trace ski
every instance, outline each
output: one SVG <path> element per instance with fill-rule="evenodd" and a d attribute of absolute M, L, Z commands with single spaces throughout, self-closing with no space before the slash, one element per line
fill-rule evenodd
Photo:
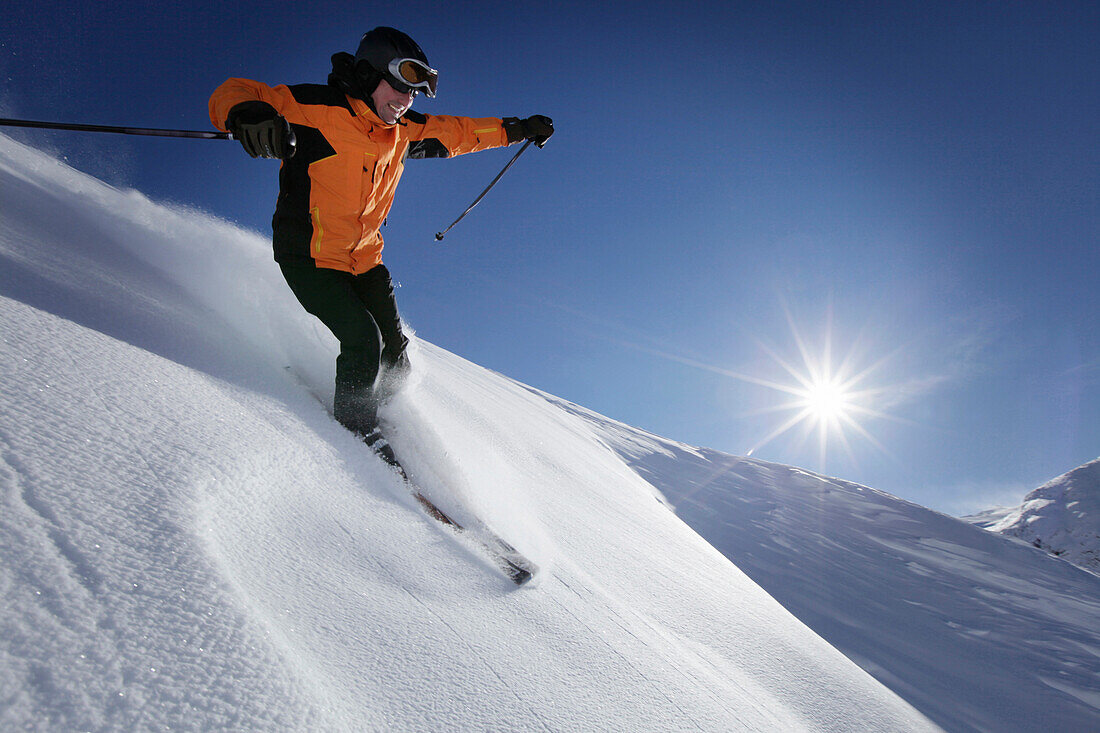
<path fill-rule="evenodd" d="M 392 448 L 382 435 L 380 429 L 376 428 L 372 433 L 364 437 L 364 441 L 372 451 L 376 455 L 392 467 L 405 484 L 407 488 L 429 516 L 450 528 L 457 533 L 469 536 L 484 550 L 495 565 L 517 586 L 526 584 L 538 572 L 538 566 L 523 555 L 513 546 L 481 522 L 461 524 L 443 511 L 416 486 L 398 460 Z"/>
<path fill-rule="evenodd" d="M 523 585 L 533 578 L 539 567 L 481 521 L 462 525 L 444 512 L 417 487 L 398 460 L 392 448 L 382 434 L 381 429 L 376 427 L 370 434 L 361 437 L 374 454 L 391 466 L 404 483 L 406 487 L 428 515 L 458 534 L 469 536 L 484 550 L 493 563 L 517 586 Z M 289 375 L 327 409 L 325 401 L 290 367 L 284 367 Z"/>
<path fill-rule="evenodd" d="M 468 534 L 487 552 L 494 563 L 515 585 L 522 585 L 529 581 L 538 570 L 537 566 L 502 538 L 484 526 L 473 527 L 461 525 L 443 512 L 430 500 L 408 483 L 413 495 L 431 517 L 449 526 L 456 532 Z"/>

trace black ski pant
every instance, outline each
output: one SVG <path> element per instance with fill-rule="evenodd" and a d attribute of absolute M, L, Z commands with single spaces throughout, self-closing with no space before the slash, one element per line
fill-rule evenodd
<path fill-rule="evenodd" d="M 322 321 L 339 340 L 340 350 L 336 363 L 334 418 L 350 430 L 367 436 L 376 426 L 378 405 L 391 387 L 408 373 L 407 339 L 402 331 L 389 271 L 382 264 L 360 275 L 336 270 L 280 263 L 281 270 L 289 286 L 305 310 Z M 386 387 L 375 387 L 381 372 L 385 372 Z"/>

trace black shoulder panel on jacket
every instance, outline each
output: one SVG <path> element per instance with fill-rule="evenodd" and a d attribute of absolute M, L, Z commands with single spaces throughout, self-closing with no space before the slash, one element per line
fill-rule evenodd
<path fill-rule="evenodd" d="M 450 153 L 440 140 L 433 138 L 411 142 L 408 152 L 406 157 L 414 159 L 439 158 L 446 158 L 450 157 Z"/>
<path fill-rule="evenodd" d="M 299 104 L 310 105 L 321 105 L 342 107 L 351 112 L 351 108 L 344 93 L 335 86 L 319 84 L 297 84 L 288 87 L 294 98 Z"/>
<path fill-rule="evenodd" d="M 427 116 L 422 113 L 413 110 L 409 110 L 404 113 L 403 118 L 418 124 L 425 124 L 427 121 Z"/>
<path fill-rule="evenodd" d="M 312 163 L 336 154 L 336 152 L 320 130 L 304 125 L 292 124 L 291 126 L 295 134 L 297 142 L 296 154 L 283 162 L 282 169 L 290 168 L 292 170 L 301 165 L 307 166 Z"/>
<path fill-rule="evenodd" d="M 291 124 L 297 139 L 297 149 L 295 155 L 283 161 L 280 170 L 280 190 L 272 223 L 275 260 L 282 262 L 295 262 L 312 266 L 313 262 L 310 252 L 310 244 L 313 234 L 313 226 L 309 209 L 311 182 L 309 175 L 309 164 L 335 154 L 335 150 L 319 130 L 305 125 Z"/>

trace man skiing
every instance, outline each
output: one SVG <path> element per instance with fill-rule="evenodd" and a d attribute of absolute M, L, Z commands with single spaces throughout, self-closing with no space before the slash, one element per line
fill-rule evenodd
<path fill-rule="evenodd" d="M 216 89 L 209 102 L 211 120 L 216 128 L 231 132 L 251 157 L 282 158 L 279 195 L 273 220 L 274 256 L 287 282 L 302 306 L 326 325 L 338 339 L 334 409 L 334 418 L 377 450 L 387 449 L 378 429 L 377 412 L 380 403 L 398 387 L 410 369 L 389 271 L 382 263 L 383 240 L 379 230 L 387 217 L 406 158 L 450 157 L 531 139 L 540 145 L 554 133 L 550 118 L 474 118 L 422 114 L 410 110 L 417 93 L 435 98 L 438 76 L 413 38 L 393 28 L 377 27 L 363 35 L 356 54 L 338 53 L 332 57 L 333 70 L 327 83 L 271 86 L 245 79 L 230 79 Z"/>

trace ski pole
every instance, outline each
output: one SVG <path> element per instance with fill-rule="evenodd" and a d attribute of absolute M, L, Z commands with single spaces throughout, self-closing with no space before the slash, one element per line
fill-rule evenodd
<path fill-rule="evenodd" d="M 460 216 L 445 229 L 435 235 L 436 241 L 442 241 L 445 234 L 467 215 L 484 197 L 489 191 L 500 179 L 530 145 L 533 141 L 529 138 L 520 149 L 504 167 L 500 172 Z"/>
<path fill-rule="evenodd" d="M 65 123 L 33 121 L 5 118 L 0 118 L 0 125 L 7 126 L 83 131 L 155 136 L 212 139 L 234 139 L 230 133 L 224 132 L 216 132 L 151 128 L 140 128 L 70 123 Z"/>

